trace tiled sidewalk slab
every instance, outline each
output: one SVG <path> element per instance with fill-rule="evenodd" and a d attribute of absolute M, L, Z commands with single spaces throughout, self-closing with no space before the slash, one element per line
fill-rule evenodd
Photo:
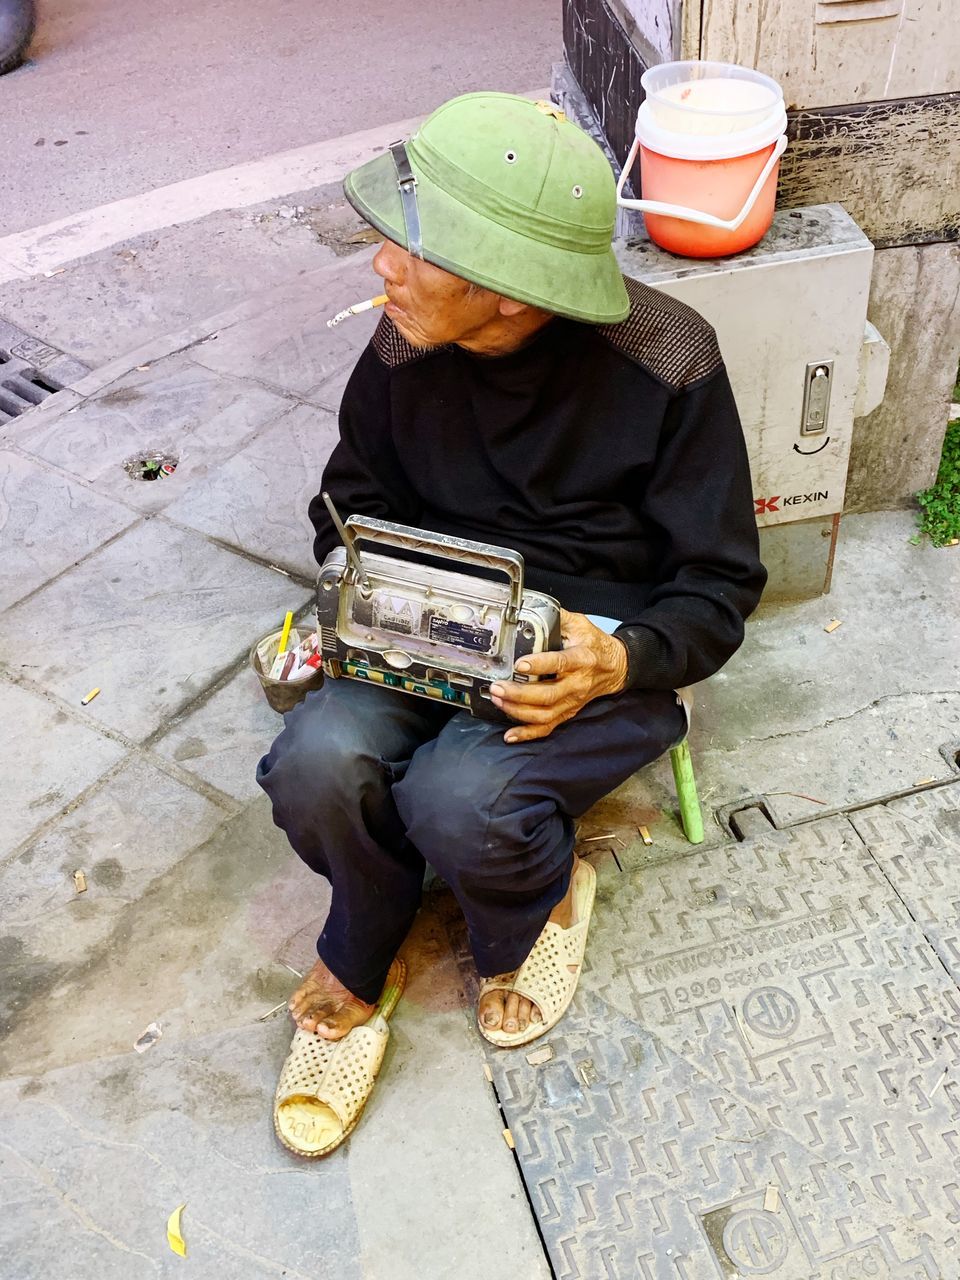
<path fill-rule="evenodd" d="M 559 1280 L 629 1275 L 651 1280 L 731 1280 L 734 1275 L 768 1274 L 778 1280 L 832 1280 L 837 1267 L 880 1277 L 957 1277 L 960 1186 L 956 1172 L 960 1102 L 960 994 L 904 903 L 847 821 L 835 817 L 740 844 L 729 844 L 622 876 L 605 860 L 583 976 L 571 1016 L 527 1053 L 490 1055 L 500 1094 Z"/>
<path fill-rule="evenodd" d="M 960 687 L 960 649 L 956 619 L 960 614 L 960 559 L 955 548 L 938 549 L 909 542 L 916 532 L 915 512 L 897 511 L 844 516 L 832 588 L 828 595 L 793 604 L 763 604 L 747 622 L 747 641 L 720 673 L 698 688 L 695 718 L 708 728 L 713 746 L 736 752 L 750 739 L 774 736 L 787 739 L 796 732 L 844 720 L 872 704 L 882 713 L 904 695 L 955 694 Z M 828 633 L 824 629 L 835 618 L 842 624 Z M 879 792 L 871 790 L 859 797 L 860 802 Z"/>
<path fill-rule="evenodd" d="M 89 1051 L 89 1037 L 71 1038 L 70 1015 L 37 1019 L 38 1006 L 48 1003 L 55 1011 L 62 1002 L 83 1010 L 90 969 L 102 963 L 103 951 L 114 935 L 128 929 L 131 910 L 153 882 L 214 833 L 225 815 L 220 808 L 142 760 L 132 759 L 0 870 L 0 1061 L 9 1075 L 40 1050 L 54 1063 Z M 122 986 L 114 993 L 112 1017 L 119 1017 L 123 1002 Z M 140 940 L 148 955 L 161 940 L 144 938 Z M 130 1044 L 142 1028 L 127 1024 L 126 1032 Z M 83 871 L 85 888 L 79 892 L 73 874 Z"/>
<path fill-rule="evenodd" d="M 371 269 L 372 253 L 345 260 L 339 267 L 312 273 L 283 291 L 285 296 L 272 301 L 254 316 L 237 321 L 193 349 L 191 358 L 211 369 L 260 382 L 304 396 L 346 367 L 355 364 L 379 320 L 380 311 L 353 316 L 331 330 L 326 322 L 345 307 L 382 293 L 383 282 Z"/>
<path fill-rule="evenodd" d="M 140 518 L 132 509 L 103 497 L 63 475 L 7 450 L 0 452 L 0 538 L 4 547 L 0 564 L 0 610 L 5 609 Z"/>
<path fill-rule="evenodd" d="M 0 1182 L 5 1212 L 0 1218 L 0 1243 L 4 1272 L 17 1280 L 48 1280 L 52 1265 L 60 1274 L 109 1280 L 152 1280 L 156 1277 L 229 1275 L 240 1280 L 359 1280 L 363 1275 L 345 1151 L 315 1165 L 298 1162 L 274 1140 L 271 1119 L 272 1094 L 286 1047 L 275 1026 L 266 1024 L 221 1031 L 180 1044 L 158 1043 L 141 1056 L 132 1052 L 0 1085 Z M 171 1252 L 166 1239 L 167 1218 L 184 1203 L 181 1225 L 188 1253 L 184 1260 Z"/>
<path fill-rule="evenodd" d="M 309 501 L 319 492 L 323 468 L 338 439 L 336 417 L 321 409 L 303 404 L 281 418 L 219 468 L 194 485 L 166 510 L 167 517 L 244 549 L 270 562 L 314 578 L 318 569 L 312 551 L 314 531 L 307 514 Z"/>
<path fill-rule="evenodd" d="M 68 715 L 41 696 L 11 684 L 0 682 L 0 755 L 5 763 L 3 821 L 0 825 L 0 859 L 24 841 L 32 831 L 56 815 L 124 756 L 123 745 Z"/>
<path fill-rule="evenodd" d="M 71 1273 L 129 1280 L 158 1275 L 227 1273 L 243 1280 L 282 1275 L 312 1279 L 421 1280 L 424 1276 L 465 1280 L 548 1280 L 549 1274 L 489 1085 L 484 1077 L 478 1039 L 459 1005 L 457 970 L 441 925 L 428 904 L 404 950 L 411 970 L 407 989 L 391 1023 L 391 1043 L 372 1098 L 349 1144 L 325 1160 L 307 1163 L 285 1152 L 272 1134 L 272 1091 L 291 1037 L 287 1017 L 174 1040 L 167 1036 L 142 1055 L 128 1052 L 0 1085 L 0 1195 L 8 1211 L 0 1217 L 0 1250 L 18 1280 L 47 1280 L 50 1252 L 37 1244 L 56 1231 L 58 1253 L 70 1258 Z M 167 1216 L 182 1202 L 186 1263 L 169 1252 L 164 1234 Z M 220 990 L 208 991 L 211 1014 L 224 1007 Z M 497 1237 L 510 1247 L 487 1251 L 479 1243 Z M 161 990 L 166 976 L 162 965 L 153 980 Z"/>
<path fill-rule="evenodd" d="M 255 778 L 256 763 L 283 727 L 283 718 L 268 705 L 256 676 L 246 667 L 196 709 L 175 720 L 172 725 L 154 745 L 153 750 L 208 783 L 238 800 L 244 801 L 260 794 Z"/>
<path fill-rule="evenodd" d="M 281 624 L 286 609 L 298 609 L 310 595 L 285 577 L 216 546 L 196 534 L 153 520 L 122 535 L 0 618 L 0 657 L 9 667 L 68 700 L 78 702 L 95 685 L 103 691 L 86 709 L 91 718 L 140 741 L 241 658 L 255 640 Z M 24 644 L 24 637 L 48 637 L 54 625 L 70 644 Z"/>
<path fill-rule="evenodd" d="M 64 903 L 60 917 L 66 938 L 41 930 L 46 952 L 33 942 L 26 926 L 6 944 L 11 968 L 22 976 L 14 1026 L 1 1046 L 5 1075 L 40 1072 L 86 1059 L 128 1051 L 149 1023 L 160 1022 L 165 1042 L 253 1022 L 289 997 L 297 979 L 275 959 L 287 940 L 325 902 L 318 879 L 291 852 L 283 835 L 273 826 L 265 800 L 222 820 L 212 805 L 169 780 L 142 802 L 148 820 L 140 826 L 133 815 L 136 781 L 156 776 L 148 767 L 131 774 L 36 852 L 37 897 L 41 902 L 54 868 L 62 869 L 79 856 L 83 834 L 103 822 L 106 831 L 135 830 L 140 839 L 153 816 L 162 847 L 153 846 L 153 867 L 148 863 L 149 845 L 126 853 L 131 869 L 125 874 L 121 850 L 108 849 L 117 862 L 93 849 L 88 868 L 88 888 L 81 904 Z M 31 869 L 21 866 L 9 892 L 24 891 Z M 121 803 L 129 818 L 109 816 Z M 121 881 L 114 892 L 103 881 Z M 67 928 L 76 915 L 75 937 Z"/>
<path fill-rule="evenodd" d="M 230 456 L 264 426 L 291 407 L 287 399 L 256 384 L 217 374 L 192 362 L 186 354 L 175 354 L 147 368 L 131 370 L 98 394 L 44 424 L 34 424 L 28 414 L 10 434 L 21 449 L 94 486 L 99 491 L 148 512 L 162 509 Z M 127 458 L 157 451 L 170 452 L 180 460 L 173 476 L 151 482 L 131 480 L 122 465 Z"/>
<path fill-rule="evenodd" d="M 356 361 L 352 361 L 345 364 L 327 380 L 304 396 L 309 402 L 326 409 L 334 413 L 338 413 L 346 386 L 353 371 Z"/>

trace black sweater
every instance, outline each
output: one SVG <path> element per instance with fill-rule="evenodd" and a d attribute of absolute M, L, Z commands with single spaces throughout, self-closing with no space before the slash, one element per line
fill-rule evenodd
<path fill-rule="evenodd" d="M 524 348 L 502 357 L 479 357 L 458 347 L 414 348 L 384 316 L 348 381 L 340 411 L 340 438 L 321 481 L 343 518 L 354 512 L 515 549 L 525 557 L 527 585 L 554 595 L 567 610 L 616 618 L 629 655 L 628 687 L 668 689 L 699 681 L 719 669 L 742 643 L 744 622 L 759 600 L 767 576 L 760 562 L 748 464 L 738 414 L 713 331 L 700 315 L 666 295 L 628 279 L 632 313 L 622 324 L 598 327 L 556 317 Z M 310 504 L 318 563 L 340 541 L 318 495 Z"/>

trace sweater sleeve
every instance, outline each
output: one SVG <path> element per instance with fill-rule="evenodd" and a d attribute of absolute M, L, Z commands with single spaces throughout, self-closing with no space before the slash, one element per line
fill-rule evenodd
<path fill-rule="evenodd" d="M 749 466 L 739 417 L 726 371 L 722 366 L 717 372 L 678 393 L 668 406 L 655 469 L 644 499 L 643 513 L 658 533 L 662 551 L 659 579 L 642 611 L 616 630 L 628 651 L 628 688 L 670 689 L 700 681 L 719 670 L 743 642 L 744 622 L 758 603 L 768 575 L 760 561 Z"/>
<path fill-rule="evenodd" d="M 353 371 L 344 392 L 339 415 L 339 440 L 323 470 L 320 491 L 328 491 L 342 521 L 353 513 L 415 525 L 419 511 L 419 503 L 396 454 L 391 433 L 390 371 L 370 345 L 365 349 Z M 309 503 L 308 514 L 316 532 L 313 547 L 319 565 L 340 540 L 321 497 L 319 493 Z"/>

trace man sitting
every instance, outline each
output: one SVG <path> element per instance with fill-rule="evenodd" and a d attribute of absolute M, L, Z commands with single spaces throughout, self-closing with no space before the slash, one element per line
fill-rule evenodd
<path fill-rule="evenodd" d="M 521 674 L 554 675 L 555 680 L 494 684 L 493 700 L 514 721 L 506 730 L 448 705 L 369 685 L 329 680 L 291 713 L 257 774 L 296 853 L 333 886 L 329 914 L 317 945 L 319 960 L 289 1003 L 299 1035 L 278 1093 L 278 1134 L 303 1155 L 326 1154 L 350 1131 L 362 1106 L 336 1095 L 336 1044 L 364 1047 L 374 1028 L 381 1036 L 359 1091 L 366 1098 L 382 1052 L 386 989 L 395 1004 L 404 971 L 394 960 L 420 905 L 425 861 L 448 883 L 463 910 L 481 983 L 478 1030 L 498 1046 L 524 1045 L 556 1024 L 574 994 L 593 900 L 594 870 L 574 858 L 574 818 L 685 736 L 686 714 L 675 690 L 715 673 L 737 648 L 763 587 L 748 465 L 737 412 L 713 329 L 689 307 L 620 274 L 611 247 L 615 208 L 614 178 L 600 148 L 550 105 L 499 94 L 470 94 L 439 107 L 412 138 L 350 174 L 344 188 L 353 206 L 387 238 L 373 260 L 389 298 L 385 314 L 350 378 L 340 410 L 340 438 L 321 479 L 338 509 L 516 549 L 525 559 L 527 585 L 560 601 L 564 648 L 520 660 Z M 310 506 L 318 562 L 339 542 L 319 497 Z"/>

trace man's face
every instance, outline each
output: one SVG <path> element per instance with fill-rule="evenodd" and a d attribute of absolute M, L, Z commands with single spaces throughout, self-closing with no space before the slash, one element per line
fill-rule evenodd
<path fill-rule="evenodd" d="M 373 268 L 383 279 L 389 300 L 385 310 L 404 338 L 415 346 L 443 345 L 468 340 L 501 314 L 501 297 L 430 263 L 414 257 L 394 242 L 386 240 L 373 258 Z"/>

